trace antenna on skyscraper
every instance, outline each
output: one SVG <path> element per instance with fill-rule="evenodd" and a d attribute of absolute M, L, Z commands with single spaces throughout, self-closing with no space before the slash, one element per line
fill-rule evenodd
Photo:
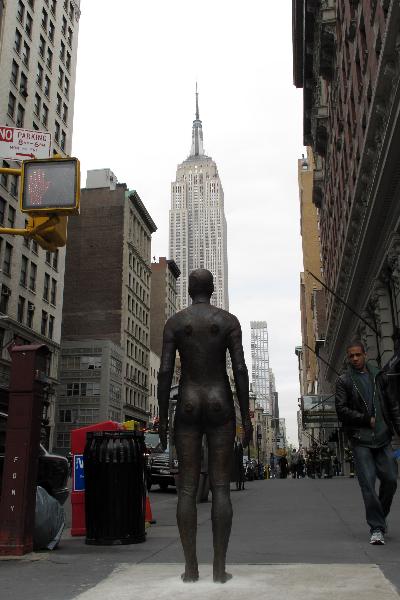
<path fill-rule="evenodd" d="M 198 97 L 198 85 L 196 80 L 196 120 L 199 120 L 199 114 Z"/>

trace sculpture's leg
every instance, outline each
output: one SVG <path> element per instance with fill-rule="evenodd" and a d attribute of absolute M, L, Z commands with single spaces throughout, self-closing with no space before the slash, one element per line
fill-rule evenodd
<path fill-rule="evenodd" d="M 212 493 L 212 520 L 214 555 L 213 568 L 213 578 L 215 582 L 224 583 L 233 577 L 226 570 L 226 555 L 231 531 L 233 511 L 230 496 L 230 478 L 235 430 L 235 424 L 231 422 L 223 426 L 217 427 L 207 433 L 209 449 L 209 469 L 210 485 Z"/>
<path fill-rule="evenodd" d="M 182 575 L 183 582 L 193 582 L 198 580 L 199 576 L 196 550 L 197 516 L 196 498 L 200 472 L 201 458 L 201 450 L 202 434 L 196 431 L 190 431 L 189 433 L 175 432 L 175 440 L 179 469 L 178 499 L 177 510 L 177 521 L 185 559 L 185 571 Z"/>

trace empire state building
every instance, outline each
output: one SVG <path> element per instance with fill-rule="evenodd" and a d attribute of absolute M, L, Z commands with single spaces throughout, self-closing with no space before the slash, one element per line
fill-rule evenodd
<path fill-rule="evenodd" d="M 211 299 L 213 305 L 229 311 L 228 286 L 227 238 L 227 228 L 224 210 L 224 195 L 216 164 L 212 159 L 204 153 L 202 123 L 199 117 L 198 93 L 196 88 L 196 117 L 193 122 L 191 151 L 188 157 L 177 168 L 176 179 L 172 184 L 169 229 L 169 245 L 170 257 L 178 264 L 181 274 L 177 283 L 181 309 L 189 305 L 188 282 L 190 271 L 199 268 L 208 269 L 213 274 L 215 290 Z"/>

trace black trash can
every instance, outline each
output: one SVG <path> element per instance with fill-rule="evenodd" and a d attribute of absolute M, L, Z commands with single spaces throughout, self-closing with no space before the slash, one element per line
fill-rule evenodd
<path fill-rule="evenodd" d="M 145 458 L 144 433 L 139 431 L 106 431 L 104 432 L 88 432 L 84 455 L 85 495 L 86 529 L 86 544 L 97 545 L 129 544 L 144 542 L 146 537 L 145 528 L 145 504 L 146 498 L 145 475 Z"/>

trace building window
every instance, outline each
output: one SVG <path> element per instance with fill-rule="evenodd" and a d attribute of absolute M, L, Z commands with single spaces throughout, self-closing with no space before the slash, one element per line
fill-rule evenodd
<path fill-rule="evenodd" d="M 21 106 L 23 105 L 18 104 L 16 120 L 16 123 L 17 127 L 23 127 L 24 123 L 24 119 L 25 109 Z"/>
<path fill-rule="evenodd" d="M 50 302 L 52 305 L 56 305 L 56 300 L 57 286 L 57 282 L 53 277 L 51 283 Z"/>
<path fill-rule="evenodd" d="M 32 240 L 32 251 L 36 254 L 38 254 L 38 243 L 34 240 Z"/>
<path fill-rule="evenodd" d="M 22 34 L 20 33 L 18 29 L 16 29 L 14 41 L 14 50 L 19 54 L 21 49 L 22 39 Z"/>
<path fill-rule="evenodd" d="M 43 7 L 42 12 L 42 18 L 41 25 L 44 30 L 47 30 L 48 18 L 48 14 L 47 12 Z"/>
<path fill-rule="evenodd" d="M 78 409 L 60 409 L 59 412 L 59 421 L 65 423 L 74 423 L 77 421 L 78 413 Z"/>
<path fill-rule="evenodd" d="M 44 58 L 46 45 L 45 40 L 42 35 L 40 35 L 39 48 L 39 52 L 41 57 Z"/>
<path fill-rule="evenodd" d="M 67 98 L 69 97 L 69 80 L 66 76 L 64 82 L 64 93 Z"/>
<path fill-rule="evenodd" d="M 65 62 L 67 70 L 70 71 L 71 63 L 71 54 L 68 52 L 67 51 L 66 62 Z"/>
<path fill-rule="evenodd" d="M 68 432 L 63 432 L 61 433 L 57 433 L 57 448 L 68 449 L 70 448 L 70 433 Z"/>
<path fill-rule="evenodd" d="M 63 111 L 62 118 L 65 123 L 67 123 L 68 117 L 68 107 L 64 102 L 63 107 Z"/>
<path fill-rule="evenodd" d="M 74 13 L 74 7 L 72 3 L 73 2 L 70 2 L 69 7 L 69 16 L 71 21 L 73 21 Z"/>
<path fill-rule="evenodd" d="M 3 273 L 7 275 L 11 275 L 12 254 L 13 247 L 7 242 L 5 248 L 4 256 L 3 261 Z"/>
<path fill-rule="evenodd" d="M 25 298 L 21 296 L 20 295 L 18 299 L 17 312 L 17 320 L 21 323 L 23 323 L 24 318 Z"/>
<path fill-rule="evenodd" d="M 30 39 L 31 37 L 33 23 L 33 20 L 30 14 L 28 12 L 26 16 L 25 30 Z"/>
<path fill-rule="evenodd" d="M 39 94 L 37 92 L 35 95 L 34 109 L 34 113 L 38 116 L 40 115 L 41 103 L 41 98 Z"/>
<path fill-rule="evenodd" d="M 14 59 L 12 63 L 11 78 L 10 77 L 11 81 L 16 87 L 17 83 L 19 70 L 19 67 L 15 60 Z"/>
<path fill-rule="evenodd" d="M 51 255 L 50 251 L 46 251 L 45 260 L 45 261 L 47 264 L 51 264 Z"/>
<path fill-rule="evenodd" d="M 8 306 L 8 302 L 11 295 L 11 291 L 8 287 L 3 284 L 1 287 L 0 304 L 0 312 L 4 314 L 7 313 Z"/>
<path fill-rule="evenodd" d="M 64 152 L 65 149 L 66 141 L 66 134 L 64 130 L 62 130 L 61 135 L 60 146 Z"/>
<path fill-rule="evenodd" d="M 16 102 L 16 99 L 14 95 L 10 92 L 9 95 L 8 106 L 7 113 L 13 120 L 14 118 Z"/>
<path fill-rule="evenodd" d="M 55 123 L 55 140 L 58 144 L 59 143 L 60 135 L 60 125 L 56 120 Z"/>
<path fill-rule="evenodd" d="M 19 0 L 18 4 L 17 13 L 17 17 L 20 22 L 23 23 L 24 14 L 25 10 L 25 7 L 22 1 L 23 0 Z"/>
<path fill-rule="evenodd" d="M 36 281 L 37 271 L 37 267 L 35 263 L 31 262 L 30 274 L 29 283 L 29 288 L 31 291 L 35 291 L 36 289 Z"/>
<path fill-rule="evenodd" d="M 50 315 L 49 319 L 48 336 L 51 339 L 53 339 L 54 329 L 54 316 Z"/>
<path fill-rule="evenodd" d="M 45 272 L 44 280 L 43 299 L 46 301 L 50 300 L 49 299 L 50 279 L 50 275 L 46 273 Z"/>
<path fill-rule="evenodd" d="M 0 224 L 3 225 L 4 223 L 5 214 L 6 202 L 3 198 L 0 197 Z"/>
<path fill-rule="evenodd" d="M 53 269 L 57 271 L 58 267 L 58 261 L 59 253 L 58 248 L 53 254 L 53 261 L 52 265 Z"/>
<path fill-rule="evenodd" d="M 37 68 L 36 81 L 40 88 L 41 86 L 42 88 L 43 76 L 43 68 L 40 63 L 38 63 Z"/>
<path fill-rule="evenodd" d="M 48 317 L 48 313 L 47 312 L 42 310 L 41 327 L 41 334 L 44 336 L 46 336 L 47 326 Z"/>
<path fill-rule="evenodd" d="M 56 109 L 57 113 L 61 116 L 62 99 L 60 95 L 57 92 L 57 104 Z"/>
<path fill-rule="evenodd" d="M 11 175 L 10 193 L 11 193 L 12 196 L 17 197 L 18 195 L 18 187 L 19 179 L 17 175 Z"/>
<path fill-rule="evenodd" d="M 100 356 L 81 356 L 80 361 L 80 368 L 83 369 L 100 369 L 102 365 L 102 357 Z"/>
<path fill-rule="evenodd" d="M 67 41 L 70 47 L 72 46 L 73 33 L 71 28 L 69 26 L 68 30 L 68 34 Z"/>
<path fill-rule="evenodd" d="M 53 53 L 51 49 L 49 48 L 47 48 L 47 57 L 46 62 L 47 66 L 50 70 L 52 69 Z"/>
<path fill-rule="evenodd" d="M 43 104 L 42 111 L 42 124 L 47 127 L 48 121 L 48 109 L 47 105 Z"/>
<path fill-rule="evenodd" d="M 52 21 L 50 19 L 48 35 L 51 42 L 54 42 L 54 39 L 55 27 Z"/>
<path fill-rule="evenodd" d="M 33 324 L 33 318 L 35 309 L 34 304 L 28 301 L 27 312 L 27 326 L 31 328 L 32 328 Z"/>
<path fill-rule="evenodd" d="M 25 98 L 28 96 L 28 80 L 26 75 L 24 74 L 26 73 L 21 72 L 20 85 L 19 89 L 22 96 Z"/>
<path fill-rule="evenodd" d="M 8 211 L 7 227 L 12 228 L 13 228 L 15 224 L 16 210 L 11 206 L 9 206 Z"/>
<path fill-rule="evenodd" d="M 27 282 L 28 266 L 28 258 L 22 254 L 21 265 L 20 280 L 20 284 L 26 287 Z"/>
<path fill-rule="evenodd" d="M 67 29 L 67 20 L 64 15 L 62 19 L 62 26 L 61 31 L 64 36 L 66 35 Z"/>
<path fill-rule="evenodd" d="M 61 90 L 63 86 L 64 77 L 64 73 L 61 67 L 59 67 L 58 81 L 58 85 Z M 61 105 L 60 107 L 60 112 L 61 110 Z"/>
<path fill-rule="evenodd" d="M 51 3 L 51 10 L 54 15 L 56 14 L 57 0 L 52 0 Z"/>
<path fill-rule="evenodd" d="M 49 99 L 50 95 L 50 78 L 47 76 L 45 76 L 45 80 L 44 91 L 45 94 Z"/>
<path fill-rule="evenodd" d="M 25 42 L 24 43 L 24 47 L 22 57 L 22 59 L 24 63 L 27 67 L 29 66 L 30 50 L 30 49 L 29 45 Z"/>
<path fill-rule="evenodd" d="M 66 47 L 64 42 L 62 41 L 61 40 L 60 53 L 60 59 L 63 63 L 65 61 Z"/>

